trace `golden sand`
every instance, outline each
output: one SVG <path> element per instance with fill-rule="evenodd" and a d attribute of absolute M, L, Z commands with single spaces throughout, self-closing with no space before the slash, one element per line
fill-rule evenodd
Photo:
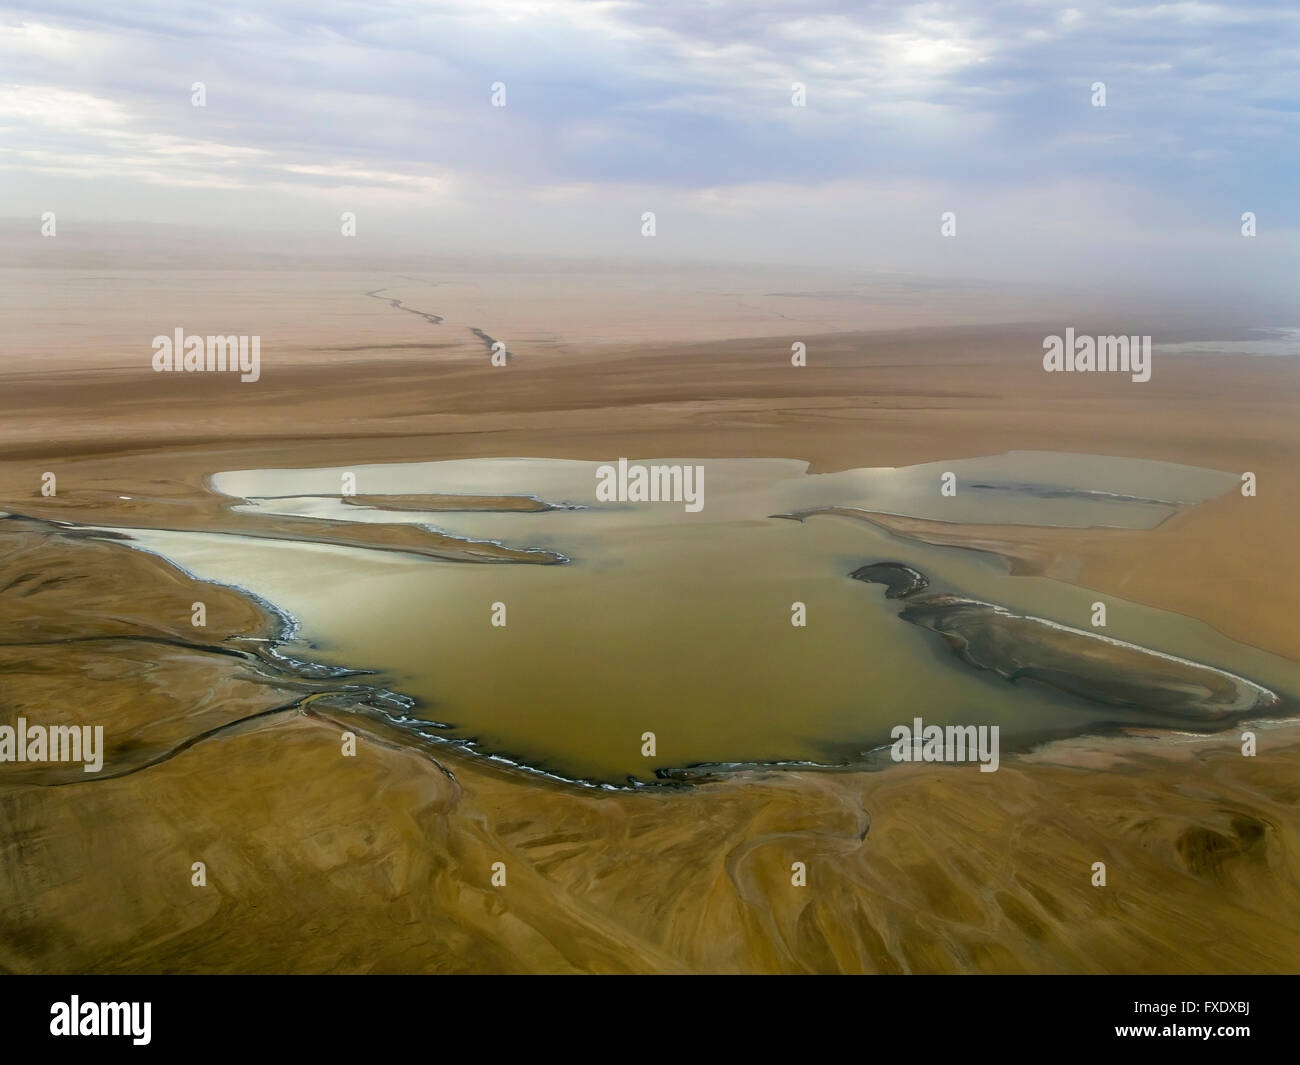
<path fill-rule="evenodd" d="M 1236 733 L 1193 739 L 1160 735 L 1075 740 L 1004 761 L 998 773 L 903 765 L 877 773 L 756 772 L 689 787 L 601 793 L 541 781 L 454 752 L 404 749 L 346 696 L 310 698 L 339 686 L 289 677 L 255 658 L 225 653 L 231 636 L 265 635 L 274 620 L 239 595 L 202 585 L 209 621 L 200 645 L 186 619 L 197 586 L 158 558 L 13 519 L 0 522 L 0 629 L 8 705 L 52 715 L 82 713 L 89 690 L 100 713 L 118 722 L 138 771 L 88 782 L 0 773 L 0 967 L 8 971 L 991 971 L 1190 972 L 1298 970 L 1300 736 L 1293 727 L 1260 728 L 1260 756 L 1242 758 Z M 1155 458 L 1259 475 L 1258 498 L 1223 497 L 1147 531 L 984 529 L 1003 552 L 1089 588 L 1197 617 L 1239 641 L 1295 658 L 1299 501 L 1286 489 L 1299 459 L 1292 370 L 1282 359 L 1158 359 L 1151 383 L 1042 374 L 1032 330 L 823 336 L 803 371 L 788 366 L 789 339 L 617 350 L 510 364 L 387 361 L 358 389 L 355 364 L 266 368 L 254 395 L 227 381 L 110 371 L 10 378 L 0 439 L 0 508 L 43 519 L 167 528 L 168 515 L 197 513 L 215 529 L 231 519 L 204 479 L 222 469 L 508 455 L 603 458 L 622 453 L 807 457 L 816 470 L 929 461 L 1024 448 Z M 39 496 L 40 474 L 58 472 L 58 497 Z M 358 756 L 340 758 L 342 731 L 358 733 Z M 193 862 L 207 863 L 208 887 L 191 886 Z M 1108 887 L 1091 886 L 1095 861 L 1107 863 Z M 793 862 L 807 865 L 807 887 L 791 884 Z M 492 885 L 492 863 L 505 862 L 506 886 Z"/>

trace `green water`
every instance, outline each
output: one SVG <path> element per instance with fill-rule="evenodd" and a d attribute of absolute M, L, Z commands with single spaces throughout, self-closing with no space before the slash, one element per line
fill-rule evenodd
<path fill-rule="evenodd" d="M 888 742 L 890 729 L 919 715 L 929 724 L 1001 725 L 1003 750 L 1019 741 L 1111 722 L 1152 723 L 1141 710 L 1121 711 L 972 670 L 955 660 L 938 636 L 900 621 L 882 589 L 846 577 L 857 565 L 880 560 L 905 561 L 943 587 L 1085 629 L 1096 594 L 1057 581 L 1009 576 L 999 560 L 977 552 L 914 544 L 847 517 L 818 516 L 801 523 L 772 516 L 822 506 L 852 507 L 954 521 L 1149 528 L 1176 511 L 1233 489 L 1233 475 L 1145 461 L 1025 452 L 957 462 L 811 476 L 801 461 L 632 459 L 647 464 L 702 464 L 704 508 L 692 514 L 680 503 L 597 503 L 595 462 L 540 459 L 467 460 L 315 470 L 235 471 L 214 476 L 212 486 L 252 513 L 424 524 L 454 535 L 557 551 L 572 561 L 558 566 L 445 562 L 390 552 L 190 533 L 131 532 L 139 546 L 162 553 L 195 574 L 253 591 L 298 619 L 299 638 L 285 650 L 299 657 L 377 671 L 377 683 L 415 698 L 414 718 L 450 725 L 440 735 L 474 742 L 476 749 L 570 778 L 612 783 L 654 779 L 656 770 L 702 763 L 843 762 Z M 1275 689 L 1300 690 L 1295 664 L 1229 641 L 1198 622 L 1110 598 L 1107 635 L 1232 671 Z M 354 474 L 357 494 L 526 495 L 579 508 L 534 513 L 385 511 L 345 505 L 337 497 L 344 472 Z M 956 496 L 939 493 L 944 472 L 956 473 Z M 795 601 L 806 605 L 806 628 L 790 624 Z M 491 625 L 494 603 L 505 604 L 506 626 Z M 655 733 L 656 754 L 641 754 L 645 732 Z"/>

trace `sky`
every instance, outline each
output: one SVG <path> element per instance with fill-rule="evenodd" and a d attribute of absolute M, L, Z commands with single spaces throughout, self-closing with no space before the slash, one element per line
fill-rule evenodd
<path fill-rule="evenodd" d="M 354 212 L 359 243 L 457 252 L 837 265 L 914 273 L 1075 281 L 1161 278 L 1189 286 L 1294 290 L 1299 262 L 1300 5 L 1289 3 L 1048 4 L 1035 2 L 877 3 L 848 0 L 697 0 L 693 2 L 382 2 L 378 0 L 236 3 L 44 0 L 0 8 L 0 217 L 23 226 L 54 210 L 61 234 L 102 224 L 163 224 L 332 240 L 344 211 Z M 1244 211 L 1255 212 L 1257 237 L 1241 236 Z M 955 214 L 956 236 L 941 235 L 943 212 Z M 655 213 L 655 238 L 641 235 L 645 211 Z M 493 106 L 493 85 L 505 85 L 505 107 Z M 193 106 L 194 83 L 202 81 L 206 106 Z M 1105 83 L 1105 107 L 1094 106 L 1095 82 Z M 795 82 L 804 85 L 805 107 L 792 103 Z"/>

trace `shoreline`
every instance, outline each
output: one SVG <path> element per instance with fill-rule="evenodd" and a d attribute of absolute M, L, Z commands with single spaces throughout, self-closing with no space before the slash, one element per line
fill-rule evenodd
<path fill-rule="evenodd" d="M 357 757 L 340 758 L 339 734 L 354 717 L 317 702 L 313 709 L 223 733 L 142 772 L 76 790 L 0 779 L 0 834 L 31 848 L 0 863 L 0 889 L 24 915 L 19 927 L 0 912 L 0 970 L 11 972 L 1296 972 L 1300 934 L 1285 917 L 1300 907 L 1300 821 L 1293 806 L 1300 728 L 1258 720 L 1259 757 L 1242 757 L 1236 730 L 1188 737 L 1174 731 L 1074 738 L 1003 756 L 998 773 L 938 764 L 889 764 L 889 772 L 756 768 L 676 788 L 581 789 L 461 753 L 411 750 L 358 730 Z M 951 331 L 944 337 L 818 339 L 803 377 L 764 342 L 618 349 L 614 360 L 542 359 L 524 347 L 506 370 L 408 359 L 285 366 L 266 359 L 261 383 L 237 389 L 122 370 L 107 390 L 99 373 L 24 378 L 8 395 L 0 442 L 0 508 L 97 524 L 131 506 L 144 521 L 197 506 L 204 524 L 219 520 L 203 477 L 220 470 L 524 455 L 605 460 L 611 454 L 808 457 L 810 473 L 1036 449 L 1151 458 L 1260 475 L 1259 498 L 1214 500 L 1142 532 L 1071 530 L 1049 548 L 1051 576 L 1197 620 L 1231 639 L 1294 661 L 1300 628 L 1293 605 L 1300 504 L 1285 488 L 1300 458 L 1292 372 L 1283 359 L 1160 358 L 1147 385 L 1055 380 L 1009 354 L 1032 333 Z M 92 711 L 146 751 L 296 697 L 257 680 L 255 663 L 160 645 L 91 642 L 59 649 L 0 647 L 0 668 L 55 720 Z M 141 632 L 192 640 L 185 584 L 93 541 L 68 542 L 0 604 L 5 629 L 50 637 Z M 207 584 L 208 635 L 258 631 L 259 613 L 229 589 Z M 6 557 L 21 577 L 42 534 L 29 529 Z M 208 863 L 210 888 L 188 886 L 193 861 Z M 1092 888 L 1088 869 L 1102 859 L 1113 887 Z M 793 860 L 807 863 L 809 888 L 790 888 Z M 58 497 L 40 497 L 41 472 L 58 473 Z M 510 888 L 489 883 L 494 861 L 508 863 Z"/>
<path fill-rule="evenodd" d="M 1017 450 L 1046 450 L 1157 459 L 1228 472 L 1251 470 L 1259 476 L 1259 496 L 1241 505 L 1232 498 L 1212 502 L 1163 522 L 1158 546 L 1111 529 L 1103 542 L 1087 533 L 1062 539 L 1050 576 L 1212 623 L 1231 639 L 1292 659 L 1300 642 L 1300 616 L 1275 596 L 1261 596 L 1248 610 L 1238 591 L 1266 568 L 1300 570 L 1300 548 L 1290 530 L 1300 526 L 1300 499 L 1282 490 L 1300 459 L 1300 435 L 1294 431 L 1294 371 L 1281 359 L 1198 356 L 1177 359 L 1141 387 L 1086 377 L 1063 386 L 1035 364 L 1008 354 L 1033 338 L 1021 328 L 979 331 L 964 341 L 960 330 L 833 335 L 816 339 L 817 362 L 802 370 L 784 369 L 765 342 L 611 348 L 608 360 L 568 355 L 542 359 L 520 356 L 507 371 L 476 364 L 426 364 L 416 357 L 393 360 L 357 394 L 354 362 L 331 360 L 316 366 L 279 366 L 268 359 L 262 381 L 241 391 L 209 380 L 160 380 L 167 375 L 122 371 L 120 388 L 103 389 L 94 374 L 15 388 L 8 399 L 11 414 L 0 429 L 0 499 L 45 501 L 38 494 L 41 471 L 56 469 L 62 493 L 110 482 L 135 498 L 198 494 L 203 470 L 482 457 L 510 454 L 587 459 L 615 454 L 698 454 L 716 458 L 806 456 L 810 474 L 870 466 L 905 465 Z M 124 419 L 124 402 L 134 412 L 147 402 L 157 415 Z M 1217 542 L 1237 545 L 1202 567 Z M 166 448 L 167 464 L 149 471 L 149 457 Z M 347 424 L 347 438 L 332 436 L 331 424 Z M 258 413 L 272 406 L 281 413 L 268 421 Z"/>
<path fill-rule="evenodd" d="M 835 763 L 793 759 L 756 762 L 710 761 L 654 768 L 654 780 L 629 779 L 627 784 L 569 776 L 550 770 L 504 750 L 488 748 L 475 735 L 441 736 L 437 731 L 453 727 L 433 721 L 410 723 L 370 704 L 366 709 L 387 715 L 379 731 L 400 744 L 404 736 L 411 751 L 433 750 L 452 758 L 488 763 L 518 774 L 524 783 L 540 780 L 592 791 L 634 792 L 658 788 L 675 789 L 726 780 L 742 787 L 748 775 L 757 773 L 803 771 L 839 773 L 881 772 L 890 768 L 889 762 L 876 756 L 890 748 L 888 743 L 859 751 L 856 756 Z M 283 647 L 300 639 L 303 624 L 291 611 L 236 583 L 197 575 L 163 551 L 132 539 L 127 532 L 9 513 L 4 517 L 40 525 L 48 525 L 69 536 L 94 539 L 108 546 L 144 553 L 197 585 L 221 588 L 248 601 L 249 606 L 265 616 L 257 634 L 233 633 L 224 642 L 264 644 L 251 653 L 261 660 L 298 678 L 323 681 L 375 676 L 377 671 L 367 667 L 337 666 L 282 652 Z M 1068 763 L 1071 750 L 1090 750 L 1094 741 L 1127 738 L 1141 741 L 1133 750 L 1149 751 L 1148 742 L 1182 734 L 1221 738 L 1235 730 L 1250 727 L 1256 720 L 1300 723 L 1293 716 L 1270 717 L 1264 712 L 1294 704 L 1294 700 L 1274 692 L 1275 704 L 1255 707 L 1241 716 L 1223 722 L 1205 721 L 1206 728 L 1184 732 L 1193 722 L 1177 726 L 1095 722 L 1057 731 L 1045 725 L 1011 739 L 1001 751 L 1001 758 L 1058 761 L 1053 755 L 1060 753 Z M 420 700 L 402 691 L 360 682 L 346 690 L 407 710 L 419 708 Z M 1230 672 L 1101 635 L 1100 640 L 1227 676 L 1256 687 L 1249 679 Z M 360 550 L 391 550 L 382 544 L 344 545 Z M 841 513 L 848 508 L 821 508 L 813 513 Z M 195 530 L 199 535 L 223 534 L 223 530 Z M 951 524 L 904 518 L 918 524 Z M 378 722 L 358 710 L 352 716 Z M 863 511 L 864 520 L 872 521 L 876 515 Z M 831 748 L 839 741 L 822 739 Z M 256 537 L 261 534 L 229 532 Z M 119 774 L 110 774 L 99 779 L 111 779 Z M 1023 526 L 1033 531 L 1043 526 Z M 208 489 L 220 499 L 228 498 Z M 139 531 L 158 531 L 150 527 Z"/>

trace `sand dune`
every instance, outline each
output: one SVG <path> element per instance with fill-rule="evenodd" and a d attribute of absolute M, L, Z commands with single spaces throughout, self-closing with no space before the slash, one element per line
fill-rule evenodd
<path fill-rule="evenodd" d="M 19 619 L 5 596 L 4 631 L 55 632 L 84 642 L 64 645 L 55 670 L 48 645 L 5 646 L 8 697 L 17 704 L 84 711 L 85 675 L 93 675 L 96 713 L 136 725 L 110 761 L 128 767 L 144 753 L 167 752 L 147 770 L 87 781 L 0 776 L 5 922 L 0 964 L 7 972 L 74 971 L 624 971 L 921 972 L 1294 970 L 1300 936 L 1282 917 L 1299 903 L 1294 778 L 1300 728 L 1264 732 L 1268 757 L 1241 759 L 1230 736 L 1169 743 L 1154 736 L 1075 741 L 1005 761 L 997 774 L 907 765 L 876 773 L 749 772 L 712 784 L 637 792 L 594 792 L 546 783 L 447 750 L 431 753 L 396 744 L 347 698 L 303 704 L 294 683 L 223 649 L 235 631 L 268 631 L 274 619 L 248 617 L 241 597 L 194 585 L 153 555 L 3 525 L 3 581 L 8 587 L 38 545 L 51 575 L 24 597 Z M 159 630 L 151 619 L 181 616 L 196 593 L 212 603 L 203 646 L 177 621 Z M 135 619 L 115 616 L 120 577 L 142 591 Z M 135 637 L 167 642 L 168 654 L 124 654 Z M 345 729 L 362 737 L 355 759 L 340 756 Z M 1109 888 L 1091 887 L 1091 864 L 1107 862 Z M 208 887 L 190 886 L 192 862 L 206 863 Z M 57 577 L 60 570 L 82 574 L 75 597 Z M 792 863 L 806 864 L 807 887 L 791 885 Z M 492 886 L 492 863 L 505 862 L 506 886 Z"/>
<path fill-rule="evenodd" d="M 788 366 L 789 337 L 517 356 L 505 371 L 470 359 L 434 364 L 400 355 L 377 365 L 335 361 L 281 368 L 269 356 L 256 392 L 212 380 L 119 370 L 9 376 L 0 439 L 0 508 L 40 521 L 0 520 L 0 653 L 4 659 L 6 712 L 82 720 L 90 710 L 121 725 L 108 761 L 124 773 L 78 780 L 0 765 L 0 967 L 7 971 L 1034 971 L 1296 971 L 1300 954 L 1296 728 L 1259 725 L 1260 755 L 1244 759 L 1237 731 L 1193 739 L 1156 733 L 1070 741 L 1004 760 L 998 773 L 918 765 L 871 773 L 749 772 L 690 786 L 607 793 L 550 784 L 454 751 L 405 747 L 367 703 L 363 679 L 298 676 L 255 652 L 277 620 L 243 595 L 194 581 L 155 557 L 46 525 L 61 520 L 119 527 L 233 527 L 230 512 L 203 485 L 215 470 L 498 455 L 604 458 L 621 453 L 807 457 L 817 470 L 926 461 L 1024 448 L 1159 458 L 1259 476 L 1258 498 L 1223 497 L 1147 531 L 983 529 L 984 546 L 1037 571 L 1204 620 L 1237 641 L 1296 657 L 1297 497 L 1286 489 L 1299 459 L 1292 370 L 1281 360 L 1160 360 L 1148 385 L 1044 375 L 1029 354 L 1033 331 L 1006 329 L 820 336 L 805 371 Z M 196 596 L 208 604 L 201 640 L 189 620 Z M 58 473 L 58 496 L 40 496 L 41 472 Z M 208 887 L 190 886 L 192 862 L 207 863 Z M 340 756 L 343 731 L 359 735 L 356 758 Z M 1090 885 L 1095 861 L 1107 863 L 1108 887 Z M 806 863 L 807 887 L 791 884 L 793 862 Z M 505 862 L 507 886 L 490 882 L 496 861 Z"/>

